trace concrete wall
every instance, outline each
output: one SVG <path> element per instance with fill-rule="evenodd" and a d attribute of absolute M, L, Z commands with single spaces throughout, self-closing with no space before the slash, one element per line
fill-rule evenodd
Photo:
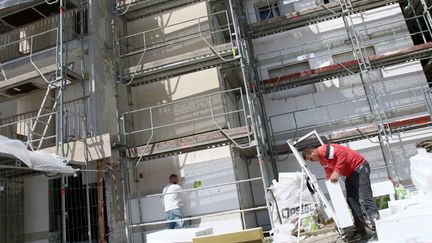
<path fill-rule="evenodd" d="M 89 48 L 88 52 L 89 74 L 89 86 L 90 103 L 89 118 L 92 135 L 98 135 L 106 133 L 113 135 L 113 139 L 116 138 L 117 129 L 116 102 L 115 98 L 116 94 L 115 88 L 112 52 L 112 48 L 111 11 L 112 6 L 110 1 L 92 1 L 89 10 L 88 30 L 89 34 L 88 44 Z"/>
<path fill-rule="evenodd" d="M 30 177 L 24 180 L 24 232 L 29 242 L 40 243 L 48 242 L 47 234 L 49 231 L 49 219 L 48 186 L 48 179 L 43 175 L 38 176 Z M 45 240 L 43 235 L 45 235 Z"/>
<path fill-rule="evenodd" d="M 132 88 L 132 92 L 133 110 L 144 109 L 144 110 L 125 116 L 126 131 L 146 129 L 149 129 L 133 136 L 128 136 L 126 140 L 132 144 L 145 144 L 150 139 L 151 131 L 150 106 L 153 120 L 153 127 L 164 126 L 155 130 L 151 142 L 165 140 L 185 136 L 216 129 L 212 120 L 210 107 L 212 107 L 214 114 L 221 114 L 225 110 L 222 95 L 211 95 L 211 105 L 208 94 L 214 93 L 219 91 L 219 81 L 217 68 L 213 68 L 156 82 L 149 84 Z M 217 122 L 220 126 L 225 127 L 225 116 L 217 116 Z M 133 128 L 128 128 L 128 124 L 133 118 Z M 195 121 L 189 121 L 194 119 L 200 119 Z M 170 125 L 175 123 L 180 123 L 177 125 Z M 204 96 L 199 98 L 193 97 Z"/>
<path fill-rule="evenodd" d="M 17 114 L 17 102 L 16 100 L 12 100 L 10 101 L 4 102 L 0 104 L 1 108 L 0 113 L 0 118 L 6 118 L 14 115 Z"/>

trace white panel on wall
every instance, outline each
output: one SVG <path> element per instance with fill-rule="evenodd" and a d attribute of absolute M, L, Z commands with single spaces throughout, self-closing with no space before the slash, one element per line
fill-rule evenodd
<path fill-rule="evenodd" d="M 209 189 L 205 189 L 189 193 L 189 197 L 185 196 L 185 204 L 184 213 L 187 215 L 197 215 L 239 208 L 239 200 L 237 192 L 237 188 L 235 184 L 221 187 L 217 187 Z M 235 181 L 234 171 L 231 157 L 226 157 L 226 158 L 191 164 L 186 164 L 184 168 L 184 172 L 186 176 L 184 187 L 187 188 L 192 188 L 195 181 L 201 181 L 203 187 L 222 183 Z"/>

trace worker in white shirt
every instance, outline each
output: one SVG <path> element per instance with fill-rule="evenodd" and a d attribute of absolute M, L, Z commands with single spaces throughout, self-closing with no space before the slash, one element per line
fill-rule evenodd
<path fill-rule="evenodd" d="M 178 184 L 178 176 L 175 174 L 171 174 L 169 178 L 170 183 L 163 189 L 163 199 L 165 210 L 166 216 L 168 221 L 172 220 L 176 220 L 184 218 L 183 214 L 180 207 L 184 206 L 180 196 L 180 192 L 184 189 Z M 169 229 L 181 228 L 185 228 L 185 224 L 184 221 L 178 221 L 176 222 L 169 222 L 166 224 L 166 228 Z"/>

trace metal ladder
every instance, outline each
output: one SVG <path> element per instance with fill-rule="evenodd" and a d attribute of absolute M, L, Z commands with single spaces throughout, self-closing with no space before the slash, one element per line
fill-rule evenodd
<path fill-rule="evenodd" d="M 30 132 L 27 144 L 32 150 L 37 150 L 41 149 L 46 137 L 49 128 L 54 116 L 56 115 L 56 110 L 58 103 L 58 99 L 63 91 L 59 90 L 58 94 L 54 97 L 51 96 L 51 91 L 55 90 L 57 81 L 52 83 L 49 83 L 36 117 L 36 119 L 32 121 L 30 128 Z M 49 104 L 51 100 L 52 104 Z"/>
<path fill-rule="evenodd" d="M 352 15 L 354 12 L 352 6 L 351 0 L 340 0 L 340 2 L 343 14 L 342 18 L 348 34 L 352 47 L 354 56 L 358 61 L 360 72 L 360 77 L 364 87 L 366 96 L 375 122 L 378 128 L 378 133 L 380 145 L 383 149 L 385 148 L 388 152 L 387 157 L 383 150 L 383 158 L 391 163 L 389 164 L 394 164 L 394 161 L 390 145 L 389 139 L 392 135 L 390 128 L 384 124 L 388 124 L 387 116 L 383 108 L 384 106 L 380 94 L 378 94 L 374 87 L 370 76 L 371 66 L 368 56 L 367 51 L 362 38 L 358 33 L 355 27 Z M 397 178 L 397 170 L 394 167 Z"/>

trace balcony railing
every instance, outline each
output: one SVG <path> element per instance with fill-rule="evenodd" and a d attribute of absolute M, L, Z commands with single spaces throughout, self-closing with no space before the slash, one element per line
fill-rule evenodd
<path fill-rule="evenodd" d="M 217 57 L 225 61 L 225 58 L 218 54 L 217 46 L 224 44 L 228 45 L 227 49 L 234 55 L 234 48 L 233 35 L 230 20 L 227 11 L 223 11 L 204 16 L 169 25 L 133 34 L 119 38 L 118 42 L 119 48 L 118 55 L 120 60 L 122 76 L 132 76 L 132 80 L 142 69 L 146 69 L 145 64 L 154 61 L 159 61 L 165 57 L 170 59 L 174 56 L 183 54 L 200 49 L 207 48 Z"/>
<path fill-rule="evenodd" d="M 31 147 L 41 145 L 42 148 L 56 145 L 58 138 L 56 133 L 57 129 L 56 125 L 59 120 L 58 111 L 48 113 L 37 116 L 38 110 L 29 112 L 6 118 L 0 120 L 0 134 L 7 137 L 20 140 L 22 141 Z M 67 102 L 64 105 L 65 115 L 63 115 L 65 127 L 65 141 L 72 140 L 78 140 L 87 137 L 87 126 L 85 116 L 88 109 L 88 97 L 82 98 Z M 37 134 L 42 134 L 46 126 L 48 126 L 47 131 L 42 137 Z M 51 120 L 48 125 L 45 121 Z M 53 117 L 50 120 L 49 117 Z"/>
<path fill-rule="evenodd" d="M 57 15 L 34 23 L 30 25 L 0 35 L 0 81 L 6 80 L 26 72 L 32 71 L 35 69 L 22 71 L 22 64 L 31 61 L 37 70 L 41 64 L 37 63 L 40 58 L 52 57 L 53 64 L 57 63 L 60 42 L 59 31 L 59 19 Z M 66 56 L 74 54 L 70 51 L 70 47 L 67 43 L 72 40 L 82 37 L 80 33 L 80 24 L 86 24 L 80 22 L 79 14 L 82 13 L 78 10 L 74 9 L 66 12 L 64 15 L 64 23 L 63 40 L 65 43 L 65 50 Z"/>
<path fill-rule="evenodd" d="M 33 39 L 32 51 L 35 53 L 42 50 L 55 46 L 58 42 L 58 33 L 59 19 L 57 15 L 34 23 L 29 25 L 0 35 L 0 63 L 4 63 L 10 60 L 28 55 L 30 52 L 30 40 Z M 69 41 L 80 37 L 80 21 L 79 17 L 80 11 L 76 9 L 68 11 L 64 13 L 64 23 L 65 27 L 64 34 L 64 41 Z"/>

